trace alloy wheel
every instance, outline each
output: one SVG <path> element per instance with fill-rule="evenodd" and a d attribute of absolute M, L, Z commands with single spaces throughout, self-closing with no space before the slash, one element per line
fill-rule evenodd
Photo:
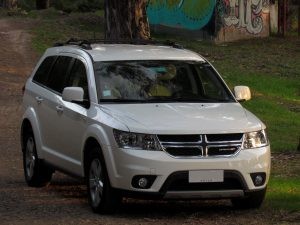
<path fill-rule="evenodd" d="M 94 159 L 91 164 L 89 174 L 89 188 L 92 204 L 95 207 L 99 206 L 100 203 L 103 195 L 103 185 L 104 187 L 103 180 L 103 176 L 101 163 L 99 159 Z"/>
<path fill-rule="evenodd" d="M 32 137 L 29 137 L 26 144 L 26 150 L 25 148 L 26 153 L 25 157 L 26 173 L 29 179 L 31 179 L 33 177 L 35 164 L 36 164 L 36 157 L 34 151 L 35 146 L 34 141 Z"/>

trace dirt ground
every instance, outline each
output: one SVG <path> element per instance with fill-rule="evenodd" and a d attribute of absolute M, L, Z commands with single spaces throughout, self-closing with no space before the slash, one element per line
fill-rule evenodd
<path fill-rule="evenodd" d="M 27 187 L 23 178 L 22 159 L 19 141 L 19 130 L 22 112 L 21 104 L 22 98 L 22 86 L 38 59 L 38 55 L 30 48 L 30 36 L 27 31 L 32 25 L 25 21 L 4 19 L 0 19 L 0 135 L 0 224 L 127 224 L 249 224 L 297 224 L 299 217 L 283 211 L 275 211 L 264 207 L 260 210 L 239 211 L 232 209 L 230 202 L 226 200 L 218 201 L 167 202 L 157 201 L 141 201 L 125 199 L 120 209 L 115 215 L 105 216 L 92 213 L 87 203 L 85 186 L 78 181 L 59 173 L 55 173 L 52 182 L 48 187 L 37 189 Z"/>

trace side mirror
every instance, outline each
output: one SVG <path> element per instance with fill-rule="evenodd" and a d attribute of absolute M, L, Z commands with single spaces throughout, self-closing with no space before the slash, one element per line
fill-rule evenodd
<path fill-rule="evenodd" d="M 83 102 L 84 91 L 83 88 L 79 87 L 65 87 L 62 93 L 62 99 L 65 101 L 72 102 L 76 102 L 78 103 Z"/>
<path fill-rule="evenodd" d="M 234 89 L 234 93 L 237 100 L 237 101 L 241 102 L 242 101 L 247 101 L 251 99 L 251 92 L 248 86 L 235 86 Z"/>

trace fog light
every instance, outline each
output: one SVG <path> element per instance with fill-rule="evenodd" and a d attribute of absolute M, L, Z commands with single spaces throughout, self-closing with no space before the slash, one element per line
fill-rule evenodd
<path fill-rule="evenodd" d="M 148 180 L 147 179 L 143 177 L 144 178 L 141 178 L 138 180 L 138 184 L 140 188 L 145 188 L 147 186 L 148 182 Z"/>
<path fill-rule="evenodd" d="M 263 180 L 262 176 L 261 175 L 257 175 L 255 178 L 254 183 L 256 186 L 260 186 L 262 184 Z"/>
<path fill-rule="evenodd" d="M 255 186 L 260 186 L 264 185 L 266 178 L 266 174 L 264 173 L 252 173 L 251 176 L 253 182 Z"/>
<path fill-rule="evenodd" d="M 141 189 L 149 189 L 151 187 L 155 180 L 157 176 L 155 175 L 137 175 L 132 178 L 132 182 L 131 183 L 134 188 Z"/>

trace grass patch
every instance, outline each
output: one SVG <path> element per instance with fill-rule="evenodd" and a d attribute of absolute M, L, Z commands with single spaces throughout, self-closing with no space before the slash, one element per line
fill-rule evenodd
<path fill-rule="evenodd" d="M 255 96 L 253 100 L 248 102 L 243 103 L 244 106 L 256 115 L 267 125 L 269 138 L 271 141 L 271 147 L 272 151 L 277 152 L 285 150 L 288 151 L 292 151 L 296 149 L 299 141 L 300 114 L 299 113 L 291 111 L 288 107 L 279 102 L 275 99 L 271 99 L 264 96 Z"/>
<path fill-rule="evenodd" d="M 269 182 L 268 193 L 267 191 L 266 202 L 266 206 L 271 208 L 288 210 L 289 211 L 299 211 L 300 209 L 300 179 L 298 178 L 276 178 L 272 177 Z"/>
<path fill-rule="evenodd" d="M 104 10 L 98 10 L 94 13 L 98 16 L 104 18 L 105 14 Z"/>
<path fill-rule="evenodd" d="M 94 13 L 76 13 L 66 14 L 57 11 L 52 8 L 39 11 L 34 10 L 29 13 L 28 18 L 29 18 L 35 21 L 37 25 L 32 29 L 33 36 L 32 43 L 35 50 L 42 54 L 47 48 L 58 42 L 64 42 L 72 37 L 81 39 L 102 38 L 103 36 L 103 28 L 104 30 L 103 18 L 99 16 Z"/>

